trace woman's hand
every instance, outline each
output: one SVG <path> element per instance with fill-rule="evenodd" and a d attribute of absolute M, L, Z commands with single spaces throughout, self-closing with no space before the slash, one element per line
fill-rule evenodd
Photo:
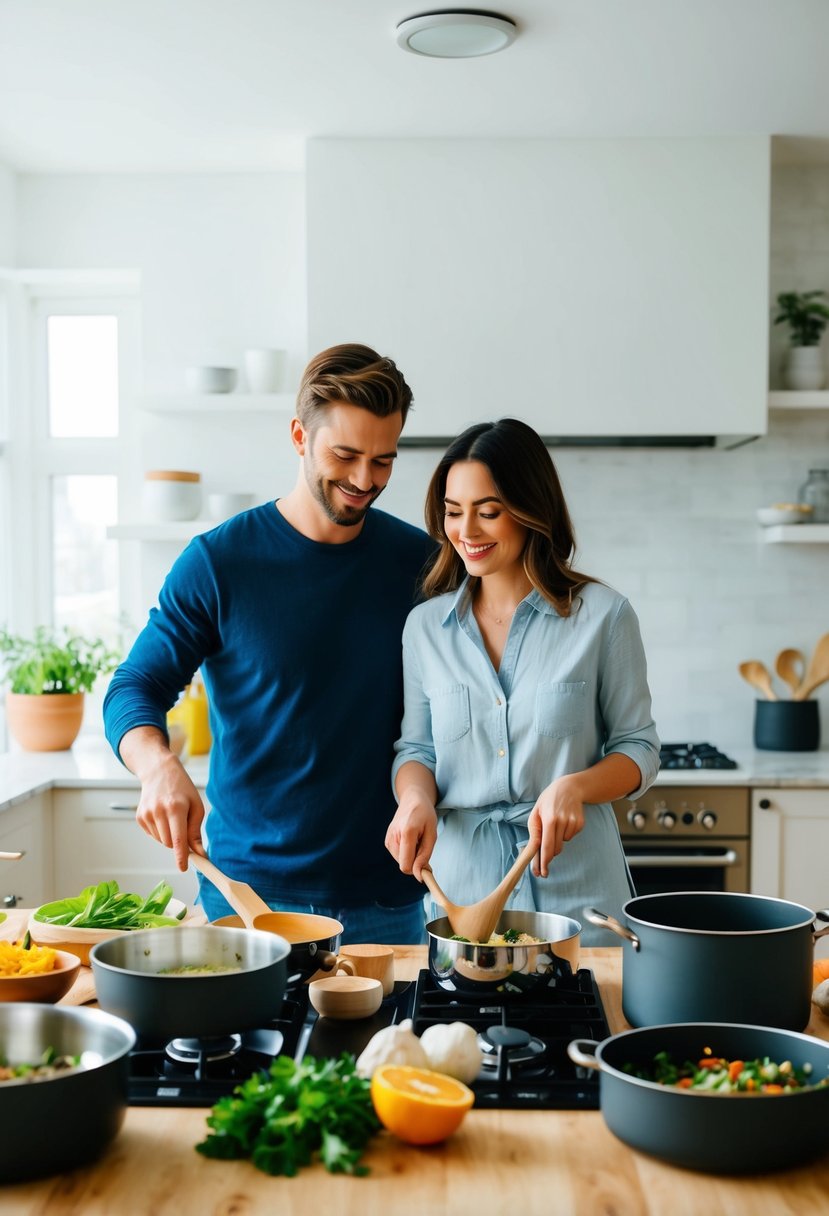
<path fill-rule="evenodd" d="M 421 870 L 429 862 L 437 837 L 437 816 L 434 803 L 422 789 L 410 788 L 401 793 L 399 805 L 386 833 L 385 846 L 397 861 L 402 872 L 413 874 L 415 878 L 422 882 Z"/>
<path fill-rule="evenodd" d="M 578 783 L 572 776 L 563 776 L 555 780 L 543 790 L 528 818 L 529 838 L 539 842 L 539 850 L 532 862 L 532 872 L 537 877 L 547 877 L 549 862 L 561 852 L 565 844 L 584 828 L 584 805 Z"/>

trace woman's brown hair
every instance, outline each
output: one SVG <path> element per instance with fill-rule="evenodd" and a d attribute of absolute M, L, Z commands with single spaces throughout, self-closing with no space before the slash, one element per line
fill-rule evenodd
<path fill-rule="evenodd" d="M 556 467 L 541 437 L 526 423 L 506 417 L 495 422 L 472 425 L 451 443 L 434 472 L 426 495 L 425 516 L 427 531 L 441 545 L 423 581 L 423 593 L 428 597 L 458 589 L 466 574 L 464 563 L 446 535 L 444 524 L 446 484 L 450 467 L 461 461 L 478 461 L 488 469 L 499 497 L 510 515 L 529 530 L 523 552 L 523 567 L 530 582 L 564 617 L 571 614 L 573 598 L 584 585 L 597 580 L 572 568 L 576 539 Z M 473 577 L 470 581 L 474 595 L 478 580 Z"/>

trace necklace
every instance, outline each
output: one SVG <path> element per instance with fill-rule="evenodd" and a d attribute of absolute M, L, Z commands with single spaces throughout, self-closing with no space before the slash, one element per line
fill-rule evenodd
<path fill-rule="evenodd" d="M 497 615 L 485 607 L 481 599 L 477 599 L 477 606 L 481 612 L 495 623 L 501 625 L 510 620 L 514 614 L 516 605 L 507 612 L 503 612 L 501 615 Z"/>

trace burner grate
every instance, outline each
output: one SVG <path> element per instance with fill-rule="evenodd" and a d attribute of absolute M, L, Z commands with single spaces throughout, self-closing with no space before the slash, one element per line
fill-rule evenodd
<path fill-rule="evenodd" d="M 732 770 L 738 767 L 736 762 L 708 743 L 690 744 L 664 743 L 660 749 L 660 768 L 665 769 L 697 770 L 704 769 Z"/>

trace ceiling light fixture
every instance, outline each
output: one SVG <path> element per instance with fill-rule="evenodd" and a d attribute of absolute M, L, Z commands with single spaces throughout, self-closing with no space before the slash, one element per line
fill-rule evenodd
<path fill-rule="evenodd" d="M 442 10 L 413 16 L 399 23 L 396 32 L 398 45 L 411 53 L 438 58 L 467 58 L 488 55 L 504 49 L 512 43 L 518 32 L 515 22 L 501 14 L 480 10 Z"/>

